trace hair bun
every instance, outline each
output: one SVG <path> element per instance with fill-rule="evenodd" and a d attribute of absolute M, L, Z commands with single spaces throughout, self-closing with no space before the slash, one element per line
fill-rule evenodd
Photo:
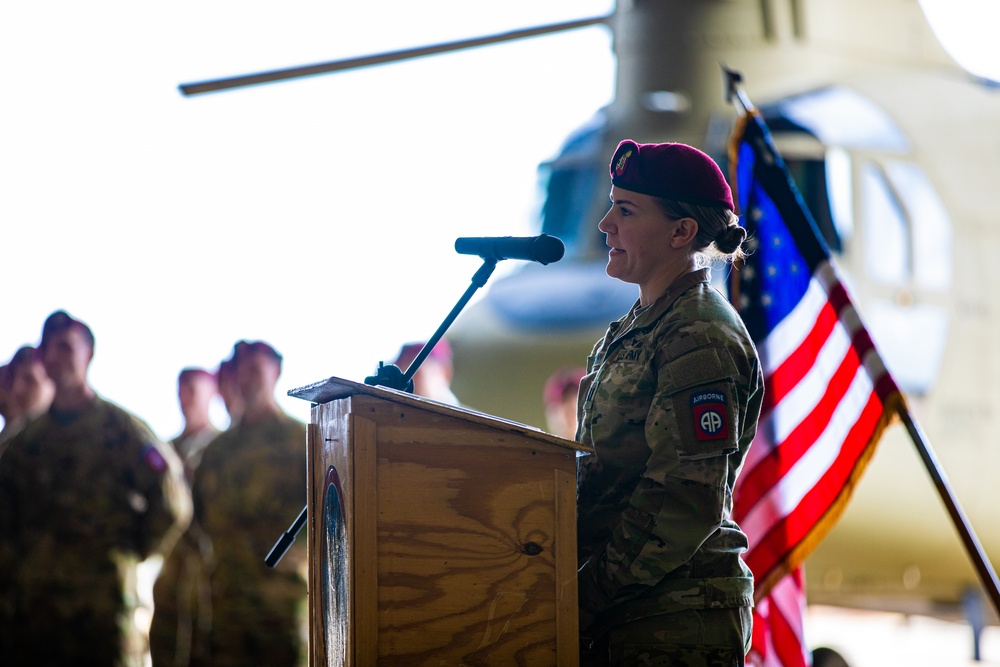
<path fill-rule="evenodd" d="M 715 243 L 720 252 L 730 254 L 736 251 L 742 244 L 746 238 L 747 234 L 745 229 L 738 225 L 731 225 L 724 229 L 720 235 L 716 238 Z"/>

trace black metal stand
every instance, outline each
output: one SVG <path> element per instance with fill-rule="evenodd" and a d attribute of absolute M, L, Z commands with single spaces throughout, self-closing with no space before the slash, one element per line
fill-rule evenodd
<path fill-rule="evenodd" d="M 265 558 L 265 564 L 272 568 L 276 566 L 285 553 L 295 540 L 298 533 L 304 525 L 307 518 L 307 507 L 304 507 L 289 529 L 282 535 Z"/>
<path fill-rule="evenodd" d="M 385 365 L 380 361 L 376 375 L 365 377 L 365 384 L 376 386 L 383 386 L 403 391 L 412 392 L 413 387 L 412 379 L 418 369 L 477 290 L 485 285 L 496 267 L 497 259 L 483 257 L 484 263 L 474 275 L 470 285 L 451 311 L 432 336 L 424 345 L 404 373 L 393 364 Z"/>
<path fill-rule="evenodd" d="M 425 344 L 404 373 L 394 364 L 386 365 L 380 362 L 375 376 L 365 377 L 365 385 L 382 386 L 402 391 L 412 392 L 413 386 L 412 379 L 417 370 L 478 289 L 484 286 L 494 271 L 498 260 L 496 258 L 484 257 L 483 264 L 474 275 L 470 285 L 445 319 L 432 336 Z M 307 506 L 300 513 L 291 526 L 278 540 L 265 559 L 267 566 L 272 568 L 276 566 L 296 538 L 307 519 Z"/>

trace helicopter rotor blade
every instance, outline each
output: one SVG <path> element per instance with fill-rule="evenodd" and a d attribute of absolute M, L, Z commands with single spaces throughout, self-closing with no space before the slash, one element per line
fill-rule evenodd
<path fill-rule="evenodd" d="M 522 29 L 480 37 L 340 60 L 199 82 L 180 84 L 179 89 L 184 96 L 189 96 L 254 85 L 391 63 L 399 61 L 506 42 L 510 41 L 608 23 L 612 16 L 608 15 Z"/>

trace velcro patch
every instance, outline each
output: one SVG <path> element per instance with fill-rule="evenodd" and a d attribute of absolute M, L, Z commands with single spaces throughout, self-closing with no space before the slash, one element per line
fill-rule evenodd
<path fill-rule="evenodd" d="M 694 421 L 695 435 L 698 440 L 709 440 L 724 439 L 729 437 L 729 428 L 726 405 L 726 394 L 716 391 L 704 391 L 693 394 L 690 398 Z"/>

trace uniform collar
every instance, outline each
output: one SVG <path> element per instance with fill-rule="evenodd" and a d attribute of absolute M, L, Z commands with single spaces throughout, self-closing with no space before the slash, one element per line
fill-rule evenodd
<path fill-rule="evenodd" d="M 675 279 L 659 297 L 647 307 L 641 308 L 638 298 L 634 303 L 627 314 L 618 321 L 611 323 L 606 338 L 609 343 L 615 340 L 621 335 L 628 331 L 649 326 L 656 322 L 672 305 L 679 296 L 691 288 L 702 283 L 710 283 L 710 269 L 702 268 L 682 275 Z"/>
<path fill-rule="evenodd" d="M 657 320 L 669 309 L 680 295 L 693 287 L 702 283 L 710 283 L 710 269 L 702 268 L 682 275 L 675 279 L 658 298 L 635 317 L 635 327 L 641 327 L 648 326 Z M 633 313 L 638 307 L 638 300 L 633 307 Z"/>

